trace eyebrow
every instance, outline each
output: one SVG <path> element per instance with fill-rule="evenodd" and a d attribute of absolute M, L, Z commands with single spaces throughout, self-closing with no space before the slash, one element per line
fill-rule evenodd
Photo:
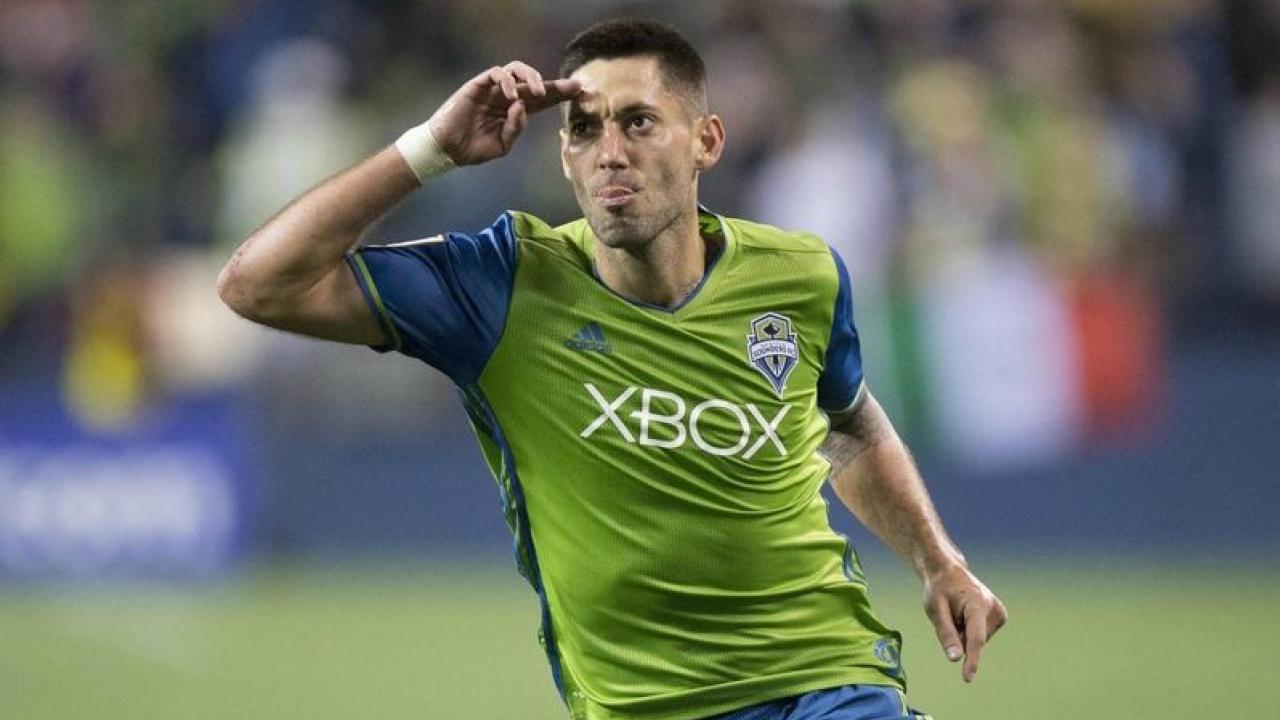
<path fill-rule="evenodd" d="M 638 101 L 629 104 L 619 109 L 616 115 L 625 117 L 643 111 L 652 111 L 658 108 L 648 102 Z M 577 102 L 569 106 L 568 119 L 570 122 L 581 119 L 588 119 L 598 117 L 598 113 L 585 110 Z"/>

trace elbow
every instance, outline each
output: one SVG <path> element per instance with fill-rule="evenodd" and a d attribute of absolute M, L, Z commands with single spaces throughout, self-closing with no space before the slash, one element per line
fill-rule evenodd
<path fill-rule="evenodd" d="M 229 308 L 238 314 L 244 316 L 249 304 L 246 284 L 238 271 L 237 265 L 237 258 L 233 257 L 221 270 L 216 281 L 216 289 L 219 299 Z"/>
<path fill-rule="evenodd" d="M 217 279 L 216 288 L 219 299 L 230 309 L 238 315 L 254 322 L 267 323 L 270 319 L 270 304 L 261 290 L 244 271 L 239 262 L 239 257 L 233 257 L 222 269 Z"/>

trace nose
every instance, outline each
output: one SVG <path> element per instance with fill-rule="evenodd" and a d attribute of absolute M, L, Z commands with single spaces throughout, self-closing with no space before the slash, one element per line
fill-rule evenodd
<path fill-rule="evenodd" d="M 613 123 L 607 123 L 603 129 L 599 146 L 598 164 L 601 169 L 620 169 L 628 167 L 629 161 L 626 151 L 626 141 L 625 134 Z"/>

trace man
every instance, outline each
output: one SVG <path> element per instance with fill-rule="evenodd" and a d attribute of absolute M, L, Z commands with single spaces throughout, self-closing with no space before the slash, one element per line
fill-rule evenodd
<path fill-rule="evenodd" d="M 853 720 L 916 717 L 904 703 L 898 634 L 881 624 L 870 611 L 862 571 L 847 540 L 830 529 L 820 487 L 827 478 L 857 516 L 907 560 L 924 581 L 926 609 L 949 659 L 964 657 L 963 678 L 972 680 L 985 642 L 1006 620 L 1002 603 L 974 576 L 946 534 L 905 448 L 863 381 L 848 275 L 836 254 L 818 238 L 715 215 L 697 205 L 698 175 L 714 166 L 724 147 L 724 125 L 707 107 L 703 64 L 694 50 L 673 29 L 647 21 L 612 21 L 591 27 L 568 44 L 560 79 L 548 81 L 522 62 L 491 68 L 464 84 L 424 125 L 406 132 L 397 143 L 306 193 L 247 239 L 223 271 L 218 287 L 224 302 L 250 319 L 284 330 L 404 352 L 441 370 L 458 384 L 480 445 L 502 492 L 520 569 L 541 598 L 543 643 L 557 687 L 575 718 L 837 718 Z M 562 164 L 585 218 L 558 228 L 511 210 L 474 237 L 458 233 L 348 252 L 368 226 L 436 173 L 506 155 L 522 131 L 528 114 L 563 104 Z"/>

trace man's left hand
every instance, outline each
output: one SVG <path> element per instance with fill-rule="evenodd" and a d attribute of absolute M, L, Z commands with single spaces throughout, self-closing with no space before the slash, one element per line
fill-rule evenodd
<path fill-rule="evenodd" d="M 954 662 L 964 657 L 962 676 L 965 682 L 971 682 L 977 673 L 982 651 L 986 643 L 1007 621 L 1007 611 L 1002 601 L 963 565 L 954 565 L 926 576 L 924 590 L 925 611 L 935 628 L 938 639 L 948 659 Z"/>

